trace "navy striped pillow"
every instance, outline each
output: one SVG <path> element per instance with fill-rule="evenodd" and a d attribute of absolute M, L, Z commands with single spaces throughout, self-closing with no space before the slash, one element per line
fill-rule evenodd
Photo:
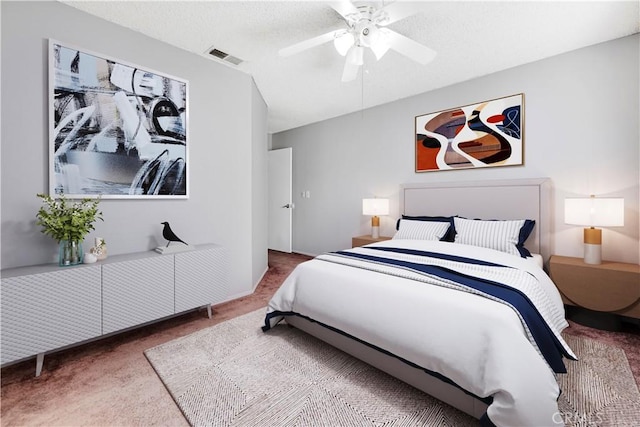
<path fill-rule="evenodd" d="M 455 230 L 456 230 L 455 242 L 465 244 L 489 248 L 524 257 L 531 257 L 530 252 L 524 247 L 524 243 L 531 233 L 535 225 L 535 220 L 471 220 L 459 217 L 454 217 Z"/>
<path fill-rule="evenodd" d="M 441 240 L 446 233 L 449 227 L 449 224 L 442 222 L 423 221 L 402 219 L 400 223 L 400 228 L 394 236 L 394 239 L 432 240 Z"/>
<path fill-rule="evenodd" d="M 444 241 L 453 242 L 455 235 L 455 229 L 453 219 L 453 217 L 439 216 L 414 216 L 402 215 L 402 218 L 398 219 L 396 226 L 396 230 L 400 230 L 400 224 L 402 220 L 414 220 L 418 221 L 441 222 L 446 222 L 450 224 L 450 225 L 446 233 L 440 240 Z"/>

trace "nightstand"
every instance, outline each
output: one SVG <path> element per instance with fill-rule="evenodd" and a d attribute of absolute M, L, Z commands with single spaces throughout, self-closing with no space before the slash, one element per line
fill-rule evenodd
<path fill-rule="evenodd" d="M 370 235 L 362 235 L 364 236 L 353 237 L 352 240 L 352 247 L 358 247 L 377 242 L 389 240 L 391 239 L 391 237 L 383 236 L 377 237 L 379 238 L 374 238 Z"/>
<path fill-rule="evenodd" d="M 640 319 L 640 265 L 605 261 L 597 265 L 587 264 L 580 258 L 567 257 L 554 255 L 550 259 L 549 272 L 552 279 L 560 291 L 563 301 L 566 305 L 581 307 L 595 312 L 615 314 Z"/>

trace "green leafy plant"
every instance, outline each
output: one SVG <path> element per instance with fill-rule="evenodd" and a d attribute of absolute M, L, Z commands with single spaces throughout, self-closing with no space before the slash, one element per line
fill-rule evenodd
<path fill-rule="evenodd" d="M 76 202 L 71 202 L 63 195 L 56 199 L 44 194 L 37 194 L 37 197 L 42 198 L 43 204 L 36 215 L 37 219 L 36 224 L 42 227 L 42 232 L 47 235 L 53 238 L 59 242 L 65 240 L 81 242 L 90 231 L 95 229 L 93 224 L 97 220 L 103 220 L 102 213 L 98 208 L 100 198 L 92 199 L 86 198 Z"/>

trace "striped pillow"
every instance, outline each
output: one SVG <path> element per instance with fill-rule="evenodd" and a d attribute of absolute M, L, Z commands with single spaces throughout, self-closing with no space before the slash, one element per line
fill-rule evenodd
<path fill-rule="evenodd" d="M 396 230 L 398 230 L 400 226 L 400 222 L 404 220 L 417 220 L 422 221 L 445 222 L 449 222 L 450 226 L 446 234 L 439 240 L 450 242 L 454 241 L 455 234 L 455 230 L 454 226 L 453 217 L 449 216 L 448 217 L 442 216 L 409 216 L 403 214 L 401 218 L 397 220 L 396 226 Z"/>
<path fill-rule="evenodd" d="M 524 243 L 534 228 L 535 221 L 531 220 L 471 220 L 454 216 L 454 222 L 456 231 L 455 242 L 470 245 L 484 247 L 524 257 L 531 256 L 530 252 L 524 247 Z"/>
<path fill-rule="evenodd" d="M 399 225 L 399 229 L 393 238 L 396 239 L 431 240 L 441 240 L 448 230 L 451 225 L 447 222 L 438 222 L 402 219 Z"/>

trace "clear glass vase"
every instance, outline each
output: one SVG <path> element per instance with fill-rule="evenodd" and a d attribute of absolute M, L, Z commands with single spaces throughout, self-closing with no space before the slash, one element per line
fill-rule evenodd
<path fill-rule="evenodd" d="M 59 244 L 59 266 L 68 266 L 80 264 L 83 262 L 83 250 L 81 242 L 72 240 L 62 240 Z"/>

